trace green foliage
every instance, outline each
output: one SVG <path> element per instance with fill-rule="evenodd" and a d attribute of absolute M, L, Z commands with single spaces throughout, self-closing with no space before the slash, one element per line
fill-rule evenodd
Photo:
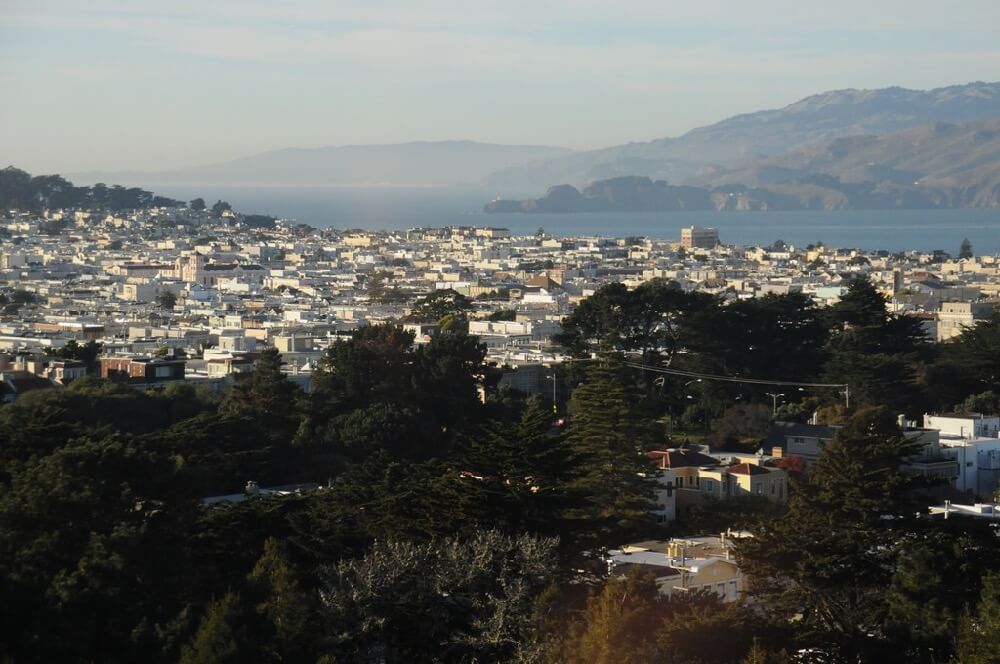
<path fill-rule="evenodd" d="M 595 364 L 588 369 L 586 381 L 574 390 L 569 403 L 570 424 L 561 448 L 567 469 L 565 522 L 568 531 L 566 541 L 578 551 L 595 551 L 641 533 L 649 527 L 653 482 L 644 452 L 652 447 L 655 431 L 641 415 L 635 393 L 625 381 L 621 364 L 609 360 Z"/>
<path fill-rule="evenodd" d="M 583 664 L 610 664 L 615 663 L 638 664 L 657 660 L 658 651 L 654 635 L 658 627 L 659 610 L 659 597 L 654 576 L 633 569 L 623 578 L 613 577 L 608 579 L 600 590 L 589 597 L 579 620 L 572 626 L 561 649 L 559 661 Z"/>
<path fill-rule="evenodd" d="M 0 209 L 15 209 L 38 212 L 44 209 L 75 208 L 98 210 L 103 209 L 116 211 L 147 208 L 155 206 L 179 207 L 183 203 L 162 197 L 156 197 L 150 192 L 137 188 L 127 188 L 117 185 L 109 187 L 101 182 L 91 187 L 76 187 L 59 175 L 32 176 L 26 172 L 12 167 L 0 169 Z"/>
<path fill-rule="evenodd" d="M 434 291 L 418 300 L 409 313 L 405 318 L 406 322 L 417 323 L 443 323 L 446 318 L 457 319 L 458 323 L 467 327 L 466 318 L 466 313 L 472 306 L 471 301 L 465 296 L 458 293 L 452 289 L 443 289 Z"/>
<path fill-rule="evenodd" d="M 740 403 L 730 407 L 719 417 L 712 420 L 711 431 L 707 440 L 713 448 L 733 450 L 757 451 L 767 434 L 771 419 L 771 412 L 769 408 L 761 404 L 746 404 Z"/>
<path fill-rule="evenodd" d="M 68 342 L 61 348 L 55 350 L 54 354 L 58 357 L 69 360 L 76 360 L 82 362 L 86 365 L 88 372 L 92 373 L 96 370 L 98 357 L 103 350 L 103 344 L 91 339 L 86 343 L 81 345 L 74 339 Z"/>
<path fill-rule="evenodd" d="M 372 301 L 382 303 L 396 303 L 403 302 L 409 297 L 396 284 L 392 283 L 393 276 L 391 272 L 381 270 L 373 273 L 367 281 L 366 285 L 368 296 Z"/>
<path fill-rule="evenodd" d="M 791 499 L 786 518 L 757 526 L 753 538 L 741 541 L 737 550 L 742 570 L 750 577 L 753 596 L 781 623 L 796 619 L 796 639 L 816 651 L 818 661 L 872 661 L 892 654 L 893 648 L 883 629 L 888 617 L 885 596 L 901 553 L 906 550 L 906 534 L 916 527 L 913 516 L 923 506 L 911 502 L 906 490 L 913 481 L 898 470 L 903 457 L 913 451 L 912 444 L 900 435 L 888 410 L 862 409 L 839 431 Z"/>
<path fill-rule="evenodd" d="M 972 245 L 968 238 L 964 238 L 960 246 L 960 249 L 958 255 L 958 260 L 970 259 L 974 256 L 973 252 Z"/>
<path fill-rule="evenodd" d="M 516 311 L 512 309 L 500 309 L 491 313 L 488 318 L 489 321 L 516 321 Z"/>
<path fill-rule="evenodd" d="M 206 204 L 203 198 L 198 197 L 194 199 L 189 202 L 189 208 L 193 211 L 204 211 L 206 208 Z"/>
<path fill-rule="evenodd" d="M 976 609 L 968 612 L 963 616 L 957 636 L 956 653 L 956 660 L 962 664 L 985 664 L 1000 661 L 1000 574 L 993 572 L 986 572 L 983 577 L 982 590 Z"/>
<path fill-rule="evenodd" d="M 218 200 L 211 208 L 210 212 L 212 217 L 221 218 L 224 213 L 232 211 L 232 207 L 227 201 Z"/>
<path fill-rule="evenodd" d="M 155 302 L 161 309 L 172 310 L 177 302 L 177 297 L 171 290 L 163 289 L 158 291 L 155 297 Z"/>
<path fill-rule="evenodd" d="M 452 448 L 460 429 L 477 421 L 482 408 L 478 393 L 483 379 L 485 348 L 466 334 L 446 332 L 438 334 L 430 343 L 413 348 L 413 335 L 396 325 L 386 324 L 360 328 L 351 339 L 334 344 L 320 363 L 320 369 L 314 377 L 309 421 L 299 436 L 343 454 L 348 447 L 360 450 L 370 450 L 389 443 L 394 451 L 412 458 L 442 457 Z M 370 431 L 374 439 L 364 440 L 360 436 Z"/>
<path fill-rule="evenodd" d="M 248 636 L 241 624 L 240 597 L 228 592 L 222 599 L 209 605 L 193 639 L 181 652 L 180 663 L 185 664 L 237 664 L 250 654 L 245 646 Z"/>
<path fill-rule="evenodd" d="M 722 532 L 729 528 L 740 530 L 749 530 L 781 517 L 786 511 L 786 507 L 763 496 L 745 495 L 726 499 L 708 498 L 693 506 L 683 520 L 684 531 L 693 534 L 715 533 Z"/>
<path fill-rule="evenodd" d="M 533 651 L 534 643 L 531 619 L 535 596 L 547 585 L 555 567 L 555 541 L 524 536 L 510 537 L 494 531 L 480 531 L 464 538 L 452 538 L 420 544 L 393 540 L 377 543 L 368 554 L 354 561 L 345 561 L 328 569 L 321 593 L 329 643 L 326 653 L 337 661 L 513 661 Z"/>
<path fill-rule="evenodd" d="M 830 356 L 825 367 L 825 379 L 829 382 L 850 384 L 852 402 L 858 405 L 886 405 L 896 412 L 915 412 L 922 405 L 920 384 L 923 362 L 927 359 L 929 344 L 919 319 L 889 313 L 886 307 L 887 301 L 867 279 L 855 279 L 839 302 L 824 312 L 833 330 L 828 346 Z"/>
<path fill-rule="evenodd" d="M 620 283 L 611 283 L 601 287 L 591 296 L 582 301 L 563 322 L 562 332 L 554 338 L 578 357 L 594 351 L 640 351 L 647 360 L 662 354 L 668 361 L 680 347 L 682 321 L 684 317 L 707 306 L 710 298 L 704 294 L 683 292 L 676 283 L 654 278 L 631 291 Z"/>
<path fill-rule="evenodd" d="M 798 292 L 785 295 L 767 295 L 749 300 L 740 300 L 724 306 L 718 303 L 702 310 L 692 317 L 685 329 L 685 346 L 698 357 L 699 367 L 720 373 L 758 378 L 779 378 L 785 380 L 814 380 L 817 367 L 821 365 L 824 358 L 823 348 L 827 333 L 819 311 L 808 297 Z"/>

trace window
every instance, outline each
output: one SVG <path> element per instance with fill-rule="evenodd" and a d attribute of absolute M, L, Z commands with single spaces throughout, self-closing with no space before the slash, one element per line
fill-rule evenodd
<path fill-rule="evenodd" d="M 734 600 L 738 597 L 738 583 L 735 579 L 729 582 L 730 598 Z"/>
<path fill-rule="evenodd" d="M 758 481 L 755 485 L 756 494 L 759 495 L 763 495 L 764 491 L 763 490 L 763 483 L 759 482 Z"/>
<path fill-rule="evenodd" d="M 154 368 L 154 378 L 168 378 L 173 375 L 172 366 L 159 366 Z"/>
<path fill-rule="evenodd" d="M 712 492 L 713 490 L 713 481 L 710 479 L 706 479 L 705 487 L 704 487 L 707 492 Z"/>
<path fill-rule="evenodd" d="M 725 582 L 721 582 L 717 584 L 717 592 L 719 597 L 723 599 L 725 598 Z"/>
<path fill-rule="evenodd" d="M 772 496 L 775 495 L 776 489 L 776 483 L 771 481 L 770 486 L 770 493 Z"/>

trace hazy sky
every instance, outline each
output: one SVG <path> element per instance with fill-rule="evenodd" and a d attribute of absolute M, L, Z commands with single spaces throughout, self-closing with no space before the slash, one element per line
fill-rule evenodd
<path fill-rule="evenodd" d="M 163 169 L 210 162 L 277 148 L 463 138 L 494 142 L 548 144 L 588 148 L 673 135 L 736 113 L 783 106 L 809 94 L 834 88 L 902 86 L 925 88 L 970 81 L 1000 79 L 1000 0 L 480 0 L 0 0 L 0 160 L 36 172 L 68 172 L 89 169 Z"/>

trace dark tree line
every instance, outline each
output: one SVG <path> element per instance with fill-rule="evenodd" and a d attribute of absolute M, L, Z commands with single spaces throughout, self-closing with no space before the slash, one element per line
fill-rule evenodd
<path fill-rule="evenodd" d="M 156 195 L 140 188 L 115 185 L 109 186 L 99 182 L 91 187 L 74 185 L 59 175 L 32 176 L 27 172 L 11 167 L 0 170 L 0 207 L 4 210 L 15 209 L 38 212 L 44 209 L 69 208 L 118 211 L 156 207 L 183 207 L 182 202 Z"/>
<path fill-rule="evenodd" d="M 888 312 L 886 299 L 866 278 L 849 281 L 845 295 L 833 306 L 819 309 L 807 295 L 795 293 L 728 302 L 702 294 L 683 292 L 676 284 L 654 279 L 630 291 L 620 284 L 606 285 L 584 301 L 566 320 L 559 341 L 579 358 L 595 352 L 623 352 L 646 364 L 698 372 L 746 378 L 849 385 L 852 405 L 887 405 L 892 411 L 917 417 L 928 410 L 954 408 L 976 394 L 1000 394 L 1000 370 L 996 369 L 997 319 L 968 330 L 953 343 L 934 344 L 924 332 L 920 318 Z M 718 415 L 738 399 L 765 401 L 764 389 L 741 383 L 703 383 L 684 392 L 679 388 L 686 380 L 667 376 L 658 389 L 678 416 L 690 405 L 689 395 Z M 844 392 L 833 389 L 797 390 L 790 388 L 781 396 L 792 410 L 797 403 L 808 401 L 813 409 L 845 403 Z M 645 377 L 651 389 L 657 374 L 649 373 Z"/>

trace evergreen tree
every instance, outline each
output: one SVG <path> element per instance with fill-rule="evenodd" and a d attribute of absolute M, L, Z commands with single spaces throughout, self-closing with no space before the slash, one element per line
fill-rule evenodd
<path fill-rule="evenodd" d="M 563 490 L 561 483 L 562 461 L 558 454 L 556 437 L 552 433 L 552 414 L 538 398 L 530 398 L 517 422 L 494 420 L 487 422 L 470 436 L 461 455 L 463 468 L 483 477 L 500 494 L 497 517 L 517 528 L 544 533 L 552 532 Z"/>
<path fill-rule="evenodd" d="M 242 618 L 239 596 L 228 592 L 222 599 L 211 603 L 208 607 L 191 642 L 182 649 L 180 659 L 181 664 L 241 664 L 250 653 L 246 647 L 246 634 L 240 623 Z"/>
<path fill-rule="evenodd" d="M 958 257 L 959 260 L 968 259 L 973 258 L 973 251 L 971 243 L 968 238 L 964 238 L 960 246 Z"/>
<path fill-rule="evenodd" d="M 779 624 L 795 620 L 795 635 L 802 647 L 812 648 L 817 661 L 873 661 L 892 654 L 895 648 L 886 638 L 887 605 L 884 598 L 899 556 L 906 546 L 906 533 L 912 532 L 914 515 L 923 506 L 909 502 L 906 490 L 913 480 L 899 471 L 903 457 L 913 452 L 913 444 L 901 436 L 890 413 L 884 409 L 862 409 L 837 433 L 790 502 L 786 518 L 757 526 L 752 537 L 741 542 L 737 550 L 742 569 L 751 581 L 751 593 Z"/>
<path fill-rule="evenodd" d="M 315 632 L 311 627 L 311 617 L 315 608 L 311 595 L 303 591 L 296 572 L 290 564 L 282 546 L 275 538 L 269 537 L 264 544 L 264 552 L 247 579 L 259 599 L 256 608 L 258 615 L 265 619 L 270 628 L 271 638 L 269 648 L 277 661 L 301 661 L 307 658 L 307 653 L 314 651 L 311 647 Z"/>
<path fill-rule="evenodd" d="M 236 417 L 249 417 L 266 424 L 264 430 L 272 440 L 284 443 L 289 442 L 298 428 L 300 388 L 289 380 L 281 370 L 282 365 L 281 354 L 274 348 L 268 348 L 261 353 L 249 377 L 241 377 L 220 406 L 220 413 Z"/>
<path fill-rule="evenodd" d="M 653 574 L 634 568 L 622 578 L 614 577 L 607 579 L 602 588 L 589 597 L 578 621 L 572 625 L 565 641 L 560 645 L 558 661 L 572 664 L 642 664 L 659 660 L 656 638 L 656 633 L 662 614 L 659 608 L 659 595 Z"/>
<path fill-rule="evenodd" d="M 912 412 L 922 407 L 919 385 L 923 364 L 931 348 L 918 318 L 890 313 L 887 309 L 887 300 L 869 280 L 862 278 L 851 281 L 847 293 L 824 313 L 832 329 L 827 348 L 830 355 L 824 370 L 827 382 L 849 384 L 853 404 L 861 405 L 886 405 L 896 412 Z"/>
<path fill-rule="evenodd" d="M 1000 573 L 990 571 L 985 573 L 978 605 L 974 611 L 968 611 L 960 624 L 956 642 L 956 660 L 962 664 L 990 664 L 1000 661 Z"/>
<path fill-rule="evenodd" d="M 569 403 L 570 424 L 562 446 L 566 480 L 567 506 L 563 514 L 568 537 L 565 544 L 577 548 L 576 555 L 586 550 L 593 556 L 603 547 L 620 543 L 622 537 L 636 536 L 649 526 L 654 486 L 649 462 L 644 453 L 651 447 L 655 435 L 649 420 L 642 416 L 639 398 L 625 381 L 621 363 L 607 358 L 588 368 L 585 382 L 574 390 Z"/>

